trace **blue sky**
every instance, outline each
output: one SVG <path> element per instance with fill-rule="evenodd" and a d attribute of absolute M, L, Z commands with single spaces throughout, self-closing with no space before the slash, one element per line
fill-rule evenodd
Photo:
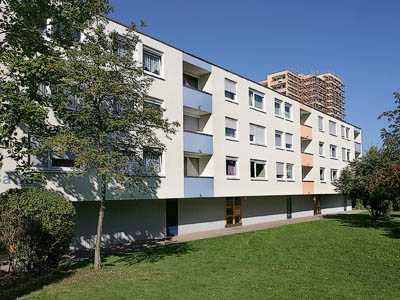
<path fill-rule="evenodd" d="M 251 79 L 256 80 L 264 79 L 267 73 L 287 68 L 300 72 L 333 72 L 342 77 L 346 85 L 346 108 L 347 120 L 363 128 L 364 149 L 374 144 L 380 144 L 379 132 L 386 122 L 376 120 L 379 113 L 393 107 L 393 92 L 400 89 L 400 0 L 373 1 L 339 0 L 333 1 L 297 0 L 276 1 L 248 0 L 244 1 L 210 0 L 195 1 L 185 0 L 168 0 L 136 1 L 110 0 L 114 7 L 113 18 L 125 23 L 138 22 L 143 18 L 149 26 L 142 31 Z"/>

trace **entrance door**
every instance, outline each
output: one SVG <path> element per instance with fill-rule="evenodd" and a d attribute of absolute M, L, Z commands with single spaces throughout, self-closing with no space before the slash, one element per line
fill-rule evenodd
<path fill-rule="evenodd" d="M 320 196 L 314 196 L 314 215 L 320 215 L 321 213 L 321 201 Z"/>
<path fill-rule="evenodd" d="M 293 198 L 289 197 L 287 199 L 287 219 L 291 219 L 292 217 L 292 199 Z"/>
<path fill-rule="evenodd" d="M 241 198 L 239 197 L 228 197 L 230 198 L 226 198 L 226 209 L 225 213 L 226 217 L 226 227 L 232 226 L 241 225 Z"/>
<path fill-rule="evenodd" d="M 167 235 L 168 237 L 175 236 L 178 234 L 178 203 L 177 199 L 168 199 L 166 202 L 166 227 Z"/>

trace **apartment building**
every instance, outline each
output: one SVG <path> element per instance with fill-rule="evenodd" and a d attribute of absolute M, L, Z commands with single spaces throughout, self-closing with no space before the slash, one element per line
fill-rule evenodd
<path fill-rule="evenodd" d="M 260 81 L 261 84 L 275 90 L 280 93 L 288 96 L 292 98 L 337 118 L 343 120 L 345 115 L 344 104 L 345 104 L 344 91 L 344 85 L 341 79 L 331 73 L 317 74 L 301 74 L 293 72 L 289 70 L 284 70 L 282 71 L 273 73 L 268 75 L 266 80 Z"/>
<path fill-rule="evenodd" d="M 167 147 L 163 153 L 144 153 L 144 159 L 158 166 L 159 176 L 148 178 L 149 184 L 155 188 L 152 194 L 133 190 L 120 190 L 112 186 L 108 187 L 104 243 L 117 243 L 148 239 L 156 239 L 236 226 L 242 226 L 279 220 L 339 212 L 351 209 L 351 203 L 336 192 L 332 182 L 340 175 L 340 171 L 353 159 L 361 154 L 362 137 L 360 128 L 336 118 L 226 69 L 144 34 L 140 34 L 141 41 L 136 54 L 147 75 L 155 78 L 147 99 L 150 104 L 162 109 L 166 117 L 183 125 L 172 139 L 161 138 Z M 77 222 L 74 245 L 78 247 L 93 247 L 98 212 L 96 199 L 100 198 L 95 180 L 89 176 L 69 176 L 71 164 L 50 157 L 47 161 L 36 162 L 48 175 L 47 187 L 62 193 L 75 205 L 77 212 Z M 16 167 L 12 161 L 6 160 L 0 174 L 2 180 L 0 192 L 19 185 L 7 175 Z M 106 30 L 115 30 L 121 34 L 128 28 L 111 20 Z"/>

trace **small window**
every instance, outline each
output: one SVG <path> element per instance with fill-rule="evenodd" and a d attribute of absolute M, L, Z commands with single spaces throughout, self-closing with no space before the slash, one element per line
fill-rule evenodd
<path fill-rule="evenodd" d="M 286 166 L 286 179 L 289 180 L 293 180 L 294 178 L 293 172 L 294 166 L 295 165 L 287 163 Z"/>
<path fill-rule="evenodd" d="M 184 73 L 183 76 L 183 85 L 190 88 L 197 89 L 195 90 L 199 89 L 199 82 L 198 78 L 195 77 L 191 75 Z"/>
<path fill-rule="evenodd" d="M 319 154 L 320 156 L 324 156 L 324 142 L 319 142 Z"/>
<path fill-rule="evenodd" d="M 265 179 L 266 177 L 266 165 L 265 161 L 251 160 L 250 163 L 250 177 L 253 179 Z"/>
<path fill-rule="evenodd" d="M 238 120 L 227 117 L 225 119 L 225 135 L 228 139 L 229 138 L 237 139 L 237 121 Z"/>
<path fill-rule="evenodd" d="M 320 171 L 320 180 L 321 182 L 325 182 L 325 168 L 322 168 L 321 166 Z"/>
<path fill-rule="evenodd" d="M 237 166 L 237 158 L 229 157 L 227 157 L 226 160 L 226 176 L 231 177 L 238 177 Z"/>
<path fill-rule="evenodd" d="M 158 51 L 146 48 L 144 48 L 143 51 L 143 69 L 148 72 L 157 75 L 161 75 L 162 58 L 162 54 Z"/>
<path fill-rule="evenodd" d="M 292 105 L 288 103 L 285 103 L 285 119 L 290 120 L 292 120 Z"/>
<path fill-rule="evenodd" d="M 346 159 L 349 163 L 350 159 L 351 153 L 350 149 L 347 149 L 346 152 Z"/>
<path fill-rule="evenodd" d="M 153 98 L 146 98 L 144 101 L 144 109 L 149 110 L 156 112 L 158 112 L 161 114 L 163 113 L 163 109 L 162 107 L 163 101 L 159 99 Z"/>
<path fill-rule="evenodd" d="M 263 145 L 267 144 L 265 142 L 265 127 L 260 126 L 252 124 L 250 124 L 250 127 L 249 140 L 251 144 Z"/>
<path fill-rule="evenodd" d="M 341 137 L 344 138 L 345 138 L 345 126 L 341 125 Z"/>
<path fill-rule="evenodd" d="M 350 128 L 346 127 L 346 130 L 345 135 L 346 139 L 350 139 Z"/>
<path fill-rule="evenodd" d="M 285 146 L 287 150 L 293 150 L 293 134 L 287 133 L 285 135 Z"/>
<path fill-rule="evenodd" d="M 275 134 L 275 146 L 278 148 L 282 148 L 282 137 L 283 133 L 281 131 L 277 131 L 276 129 Z"/>
<path fill-rule="evenodd" d="M 331 143 L 330 148 L 330 154 L 331 158 L 332 158 L 336 159 L 337 157 L 337 147 L 336 145 L 332 145 Z"/>
<path fill-rule="evenodd" d="M 324 130 L 324 126 L 322 125 L 324 125 L 323 121 L 323 117 L 322 116 L 318 116 L 318 127 L 320 132 L 323 132 Z"/>
<path fill-rule="evenodd" d="M 249 90 L 249 106 L 260 110 L 264 110 L 264 96 L 261 94 L 252 90 Z"/>
<path fill-rule="evenodd" d="M 347 156 L 346 155 L 346 148 L 343 148 L 342 146 L 342 161 L 346 161 Z"/>
<path fill-rule="evenodd" d="M 226 78 L 225 79 L 225 98 L 226 98 L 233 101 L 237 101 L 236 88 L 236 82 L 233 81 Z"/>
<path fill-rule="evenodd" d="M 338 170 L 336 169 L 331 169 L 331 182 L 333 182 L 337 180 L 338 176 Z"/>
<path fill-rule="evenodd" d="M 280 162 L 276 162 L 276 178 L 279 179 L 284 179 L 284 163 Z"/>
<path fill-rule="evenodd" d="M 274 110 L 276 116 L 282 117 L 282 101 L 278 99 L 275 99 Z"/>
<path fill-rule="evenodd" d="M 336 122 L 329 120 L 329 132 L 330 134 L 335 136 L 337 135 L 336 132 Z"/>

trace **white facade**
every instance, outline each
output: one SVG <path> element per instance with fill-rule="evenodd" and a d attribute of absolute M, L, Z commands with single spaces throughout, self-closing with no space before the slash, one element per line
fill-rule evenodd
<path fill-rule="evenodd" d="M 167 234 L 168 223 L 175 218 L 178 234 L 185 234 L 201 231 L 224 228 L 227 224 L 227 197 L 240 197 L 240 224 L 245 225 L 313 215 L 317 197 L 321 213 L 334 213 L 352 208 L 335 191 L 331 181 L 331 173 L 338 178 L 341 169 L 361 151 L 355 147 L 361 147 L 361 130 L 353 125 L 336 119 L 232 72 L 191 55 L 141 33 L 137 56 L 138 61 L 143 62 L 144 51 L 161 59 L 160 66 L 149 65 L 157 74 L 146 72 L 155 79 L 148 95 L 162 104 L 165 116 L 172 121 L 177 121 L 182 125 L 172 139 L 161 138 L 166 145 L 166 150 L 162 157 L 160 177 L 154 179 L 158 187 L 154 195 L 138 195 L 129 191 L 123 193 L 110 189 L 108 197 L 112 202 L 110 211 L 105 220 L 107 241 L 119 240 L 132 241 L 139 239 L 162 238 Z M 77 240 L 79 244 L 88 247 L 95 231 L 96 207 L 91 201 L 96 200 L 96 183 L 90 177 L 70 178 L 66 173 L 68 169 L 53 169 L 47 187 L 63 192 L 66 197 L 75 202 L 78 213 Z M 6 161 L 1 172 L 0 193 L 17 185 L 8 177 L 14 166 L 12 161 Z M 168 218 L 167 202 L 176 199 L 176 217 Z M 110 20 L 107 29 L 123 33 L 127 28 Z M 330 131 L 330 121 L 336 123 L 336 134 Z M 331 145 L 336 147 L 336 157 L 331 157 Z M 281 104 L 281 113 L 277 115 L 276 100 Z M 275 144 L 279 139 L 276 135 L 280 136 L 281 146 Z M 321 168 L 324 168 L 324 178 L 321 178 Z M 322 116 L 323 129 L 319 127 Z M 288 198 L 292 201 L 289 209 Z"/>

